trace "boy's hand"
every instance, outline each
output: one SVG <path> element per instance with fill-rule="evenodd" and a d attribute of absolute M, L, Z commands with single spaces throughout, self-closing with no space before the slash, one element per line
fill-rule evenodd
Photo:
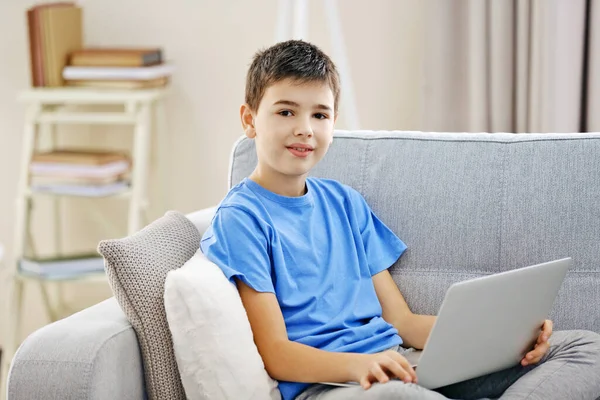
<path fill-rule="evenodd" d="M 378 382 L 383 383 L 387 382 L 392 378 L 396 377 L 408 383 L 412 382 L 417 383 L 416 373 L 407 360 L 401 355 L 395 351 L 391 350 L 374 354 L 362 355 L 354 367 L 353 376 L 355 381 L 359 383 L 365 390 L 370 388 L 373 382 Z"/>
<path fill-rule="evenodd" d="M 533 350 L 527 353 L 525 357 L 521 360 L 521 365 L 524 366 L 530 365 L 538 363 L 548 350 L 550 346 L 548 342 L 553 330 L 553 324 L 551 320 L 545 320 L 540 334 Z"/>

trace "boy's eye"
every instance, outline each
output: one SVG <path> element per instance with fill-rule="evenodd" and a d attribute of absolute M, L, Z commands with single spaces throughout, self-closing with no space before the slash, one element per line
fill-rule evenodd
<path fill-rule="evenodd" d="M 285 110 L 281 111 L 277 114 L 284 116 L 291 116 L 292 114 L 292 112 L 288 110 Z"/>
<path fill-rule="evenodd" d="M 314 115 L 317 119 L 324 119 L 328 118 L 327 115 L 320 113 L 318 113 Z"/>

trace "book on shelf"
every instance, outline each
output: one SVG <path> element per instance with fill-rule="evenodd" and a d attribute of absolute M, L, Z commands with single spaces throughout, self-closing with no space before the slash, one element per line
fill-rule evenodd
<path fill-rule="evenodd" d="M 42 23 L 44 10 L 50 7 L 72 7 L 74 3 L 66 2 L 60 2 L 56 3 L 51 3 L 39 4 L 27 10 L 27 17 L 30 63 L 31 84 L 35 87 L 45 86 L 44 66 L 48 63 L 44 59 L 44 27 Z"/>
<path fill-rule="evenodd" d="M 138 67 L 155 65 L 164 62 L 161 48 L 120 48 L 98 47 L 89 47 L 75 51 L 70 55 L 69 62 L 70 66 L 107 67 Z"/>
<path fill-rule="evenodd" d="M 113 48 L 91 47 L 72 52 L 69 59 L 69 64 L 63 68 L 62 75 L 66 85 L 71 87 L 105 89 L 119 89 L 123 90 L 159 88 L 167 86 L 174 69 L 172 64 L 165 62 L 162 50 L 158 48 Z"/>
<path fill-rule="evenodd" d="M 96 166 L 55 163 L 31 163 L 29 168 L 31 175 L 65 177 L 74 177 L 99 179 L 112 177 L 114 175 L 121 175 L 126 173 L 131 169 L 128 161 L 116 161 L 111 163 Z"/>
<path fill-rule="evenodd" d="M 124 153 L 115 151 L 93 150 L 78 148 L 65 148 L 44 152 L 38 152 L 33 154 L 31 161 L 39 163 L 47 162 L 50 163 L 59 163 L 85 165 L 103 165 L 117 161 L 126 161 L 130 158 Z"/>
<path fill-rule="evenodd" d="M 30 166 L 30 180 L 29 185 L 32 191 L 47 193 L 91 197 L 101 197 L 119 194 L 129 189 L 129 184 L 127 177 L 130 170 L 130 160 L 126 154 L 118 152 L 76 149 L 60 149 L 51 151 L 33 154 Z"/>
<path fill-rule="evenodd" d="M 45 175 L 41 176 L 37 175 L 32 175 L 30 179 L 30 185 L 47 185 L 51 184 L 70 185 L 88 185 L 92 184 L 97 185 L 104 185 L 126 180 L 126 175 L 115 174 L 111 176 L 98 178 L 92 177 L 67 176 L 53 175 Z"/>
<path fill-rule="evenodd" d="M 31 184 L 30 187 L 33 192 L 61 195 L 77 196 L 80 197 L 105 197 L 120 194 L 126 192 L 130 186 L 128 181 L 118 181 L 107 184 L 63 184 L 57 183 L 35 184 Z"/>
<path fill-rule="evenodd" d="M 67 80 L 66 83 L 68 86 L 75 87 L 99 88 L 104 89 L 146 89 L 162 87 L 166 86 L 170 79 L 166 77 L 146 80 Z"/>
<path fill-rule="evenodd" d="M 69 54 L 83 47 L 82 9 L 72 2 L 58 2 L 37 5 L 27 10 L 27 16 L 30 62 L 31 84 L 35 87 L 56 87 L 63 86 L 64 82 L 62 75 L 62 70 L 67 63 Z"/>
<path fill-rule="evenodd" d="M 66 66 L 63 70 L 63 78 L 68 81 L 87 80 L 149 80 L 161 78 L 165 78 L 171 76 L 174 70 L 174 65 L 167 63 L 157 65 L 137 67 L 106 67 L 84 66 Z"/>
<path fill-rule="evenodd" d="M 129 172 L 131 163 L 129 158 L 125 153 L 108 151 L 76 149 L 59 149 L 46 152 L 36 153 L 32 157 L 29 167 L 31 176 L 46 177 L 50 176 L 59 179 L 75 178 L 84 179 L 89 179 L 90 183 L 96 180 L 109 180 L 117 176 L 122 176 Z"/>
<path fill-rule="evenodd" d="M 19 260 L 19 270 L 32 275 L 44 277 L 61 277 L 74 276 L 83 274 L 98 273 L 104 272 L 104 259 L 97 254 L 91 253 L 75 254 L 62 257 L 23 258 Z"/>

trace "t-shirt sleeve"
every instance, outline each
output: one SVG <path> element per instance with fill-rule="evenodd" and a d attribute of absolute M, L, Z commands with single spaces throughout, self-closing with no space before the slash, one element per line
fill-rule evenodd
<path fill-rule="evenodd" d="M 355 190 L 351 189 L 350 191 L 353 199 L 353 207 L 355 208 L 363 244 L 369 267 L 372 276 L 388 268 L 396 262 L 406 249 L 407 247 L 403 241 L 377 217 L 361 194 Z"/>
<path fill-rule="evenodd" d="M 247 211 L 234 207 L 222 207 L 217 212 L 210 226 L 203 236 L 200 247 L 206 257 L 220 267 L 228 279 L 235 283 L 234 278 L 238 278 L 247 285 L 258 292 L 274 292 L 274 287 L 272 283 L 268 241 L 268 229 Z"/>

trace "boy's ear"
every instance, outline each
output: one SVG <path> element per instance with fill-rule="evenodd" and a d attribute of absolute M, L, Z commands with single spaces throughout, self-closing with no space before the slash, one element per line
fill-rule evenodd
<path fill-rule="evenodd" d="M 337 120 L 338 116 L 338 115 L 337 111 L 334 116 L 334 128 L 333 128 L 335 131 L 335 124 Z M 332 131 L 332 136 L 330 141 L 330 145 L 332 144 L 334 139 L 333 133 Z"/>
<path fill-rule="evenodd" d="M 254 116 L 248 104 L 243 104 L 240 109 L 240 116 L 243 128 L 245 133 L 248 138 L 254 138 L 256 134 L 254 123 Z"/>

